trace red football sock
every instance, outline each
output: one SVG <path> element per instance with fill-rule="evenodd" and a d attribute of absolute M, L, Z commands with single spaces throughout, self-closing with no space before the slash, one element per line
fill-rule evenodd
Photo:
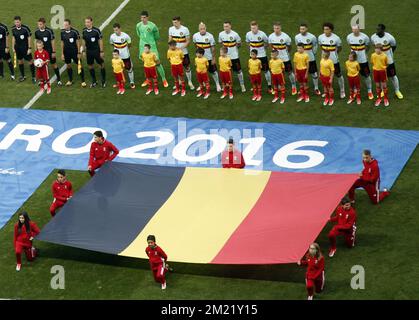
<path fill-rule="evenodd" d="M 158 80 L 156 79 L 154 79 L 154 88 L 158 90 Z"/>
<path fill-rule="evenodd" d="M 176 90 L 179 90 L 179 82 L 177 79 L 175 82 L 175 86 Z"/>
<path fill-rule="evenodd" d="M 21 254 L 17 253 L 16 254 L 16 258 L 17 264 L 21 264 Z"/>

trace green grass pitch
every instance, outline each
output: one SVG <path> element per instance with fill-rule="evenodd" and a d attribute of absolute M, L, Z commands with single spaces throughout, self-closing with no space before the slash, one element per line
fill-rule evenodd
<path fill-rule="evenodd" d="M 271 105 L 271 97 L 265 94 L 261 103 L 250 102 L 250 93 L 241 94 L 236 81 L 234 101 L 219 101 L 219 95 L 213 93 L 208 101 L 199 100 L 189 91 L 184 98 L 170 96 L 171 90 L 161 88 L 160 97 L 145 96 L 145 90 L 138 85 L 135 91 L 127 90 L 126 96 L 117 96 L 111 86 L 113 82 L 110 64 L 111 46 L 106 46 L 108 85 L 106 89 L 81 89 L 78 80 L 72 88 L 58 88 L 53 84 L 53 94 L 42 96 L 32 108 L 53 110 L 188 117 L 195 118 L 272 122 L 419 130 L 419 110 L 415 102 L 419 99 L 418 58 L 414 23 L 419 6 L 418 1 L 363 1 L 357 2 L 339 1 L 274 1 L 262 0 L 257 2 L 233 0 L 195 1 L 187 0 L 131 1 L 103 32 L 107 44 L 113 22 L 120 22 L 124 30 L 133 37 L 134 43 L 131 52 L 134 61 L 137 85 L 144 80 L 142 66 L 138 60 L 138 43 L 134 29 L 142 9 L 150 11 L 150 19 L 159 26 L 162 37 L 159 47 L 160 55 L 165 57 L 167 32 L 173 16 L 180 15 L 192 33 L 196 32 L 200 21 L 205 21 L 209 31 L 217 37 L 225 19 L 231 20 L 236 31 L 244 38 L 250 20 L 258 20 L 261 29 L 269 34 L 273 21 L 281 20 L 284 31 L 294 37 L 300 22 L 308 22 L 311 33 L 320 34 L 322 21 L 332 21 L 335 25 L 335 32 L 344 40 L 350 31 L 351 5 L 362 4 L 366 14 L 366 34 L 371 35 L 378 23 L 384 23 L 399 43 L 395 56 L 397 70 L 405 99 L 401 101 L 395 99 L 390 83 L 391 108 L 376 110 L 363 91 L 363 104 L 359 106 L 347 106 L 345 101 L 338 101 L 333 108 L 323 109 L 319 98 L 313 97 L 309 104 L 299 105 L 288 93 L 286 105 Z M 15 271 L 15 259 L 12 244 L 13 225 L 17 215 L 0 232 L 0 298 L 45 299 L 305 299 L 304 270 L 294 266 L 263 266 L 256 268 L 238 268 L 197 265 L 175 264 L 177 272 L 168 276 L 168 289 L 164 293 L 153 281 L 147 262 L 92 252 L 40 242 L 35 244 L 41 249 L 41 258 L 31 265 L 24 262 L 21 273 Z M 418 242 L 417 227 L 419 220 L 416 209 L 419 163 L 419 154 L 416 150 L 394 187 L 392 195 L 381 205 L 372 207 L 364 193 L 359 193 L 357 206 L 358 216 L 358 244 L 353 250 L 346 250 L 340 241 L 336 256 L 332 259 L 326 258 L 326 290 L 317 299 L 415 299 L 419 297 L 416 286 L 419 280 L 419 273 L 415 267 L 419 262 L 415 254 Z M 83 17 L 93 15 L 97 27 L 121 4 L 116 0 L 76 0 L 64 5 L 66 14 L 77 29 L 82 30 Z M 35 7 L 23 2 L 1 7 L 0 21 L 11 27 L 13 15 L 21 15 L 24 23 L 34 31 L 37 19 L 42 16 L 50 20 L 50 10 L 56 1 L 44 0 Z M 31 82 L 16 83 L 6 79 L 0 80 L 0 106 L 20 108 L 30 100 L 38 89 Z M 54 178 L 52 174 L 23 206 L 42 227 L 49 219 L 50 186 Z M 53 265 L 63 265 L 66 272 L 66 290 L 53 290 L 50 286 L 51 275 L 50 270 Z M 365 290 L 352 290 L 350 286 L 352 276 L 350 272 L 352 265 L 362 265 L 366 272 Z M 72 171 L 67 174 L 77 189 L 89 179 L 87 173 Z M 317 239 L 320 244 L 326 250 L 328 225 Z M 246 79 L 247 49 L 243 47 L 240 51 Z M 348 48 L 345 44 L 340 61 L 347 59 Z M 169 64 L 162 59 L 170 83 Z M 65 72 L 62 80 L 68 80 Z"/>

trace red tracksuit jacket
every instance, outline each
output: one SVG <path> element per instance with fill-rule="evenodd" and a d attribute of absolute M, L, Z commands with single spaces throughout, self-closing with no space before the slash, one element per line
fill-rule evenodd
<path fill-rule="evenodd" d="M 304 260 L 301 261 L 301 265 L 306 266 L 307 266 L 306 277 L 306 278 L 310 280 L 314 280 L 320 277 L 325 268 L 324 256 L 319 259 L 318 259 L 307 254 Z"/>
<path fill-rule="evenodd" d="M 29 235 L 26 231 L 26 227 L 23 223 L 21 230 L 20 234 L 19 235 L 18 227 L 19 223 L 16 223 L 14 229 L 14 246 L 16 246 L 16 242 L 20 242 L 28 245 L 29 246 L 31 245 L 31 241 L 29 239 L 32 237 L 34 237 L 40 233 L 40 230 L 34 221 L 30 221 L 30 231 Z"/>
<path fill-rule="evenodd" d="M 330 218 L 331 223 L 332 222 L 336 222 L 336 226 L 337 225 L 339 230 L 351 230 L 356 222 L 357 217 L 355 209 L 351 207 L 348 211 L 344 209 L 340 206 L 336 211 L 336 215 L 335 216 Z"/>
<path fill-rule="evenodd" d="M 119 151 L 112 143 L 106 140 L 101 144 L 94 142 L 92 142 L 90 151 L 89 166 L 91 166 L 92 165 L 94 161 L 101 163 L 103 163 L 106 161 L 111 161 L 118 155 Z"/>
<path fill-rule="evenodd" d="M 70 196 L 71 197 L 73 194 L 72 185 L 70 181 L 66 181 L 63 183 L 61 183 L 56 180 L 53 184 L 52 186 L 52 190 L 53 196 L 56 200 L 62 202 L 66 202 Z"/>
<path fill-rule="evenodd" d="M 236 150 L 231 151 L 225 150 L 222 154 L 221 159 L 223 168 L 238 168 L 240 169 L 245 167 L 245 162 L 242 154 L 240 151 Z"/>
<path fill-rule="evenodd" d="M 378 162 L 376 159 L 371 159 L 373 160 L 369 163 L 363 161 L 364 169 L 362 170 L 362 174 L 361 179 L 367 182 L 374 184 L 380 179 L 380 172 Z"/>
<path fill-rule="evenodd" d="M 145 251 L 146 253 L 149 258 L 150 265 L 153 270 L 162 264 L 164 264 L 166 260 L 167 262 L 167 256 L 165 252 L 158 246 L 155 246 L 155 248 L 150 248 L 148 245 Z"/>

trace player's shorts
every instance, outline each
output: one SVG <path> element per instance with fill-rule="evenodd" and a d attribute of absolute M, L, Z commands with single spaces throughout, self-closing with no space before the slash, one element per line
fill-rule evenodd
<path fill-rule="evenodd" d="M 241 65 L 240 60 L 238 57 L 237 59 L 233 59 L 231 60 L 232 64 L 232 70 L 235 72 L 240 72 L 241 70 Z"/>
<path fill-rule="evenodd" d="M 309 61 L 309 73 L 312 74 L 317 73 L 318 71 L 317 65 L 316 61 Z"/>
<path fill-rule="evenodd" d="M 272 77 L 272 85 L 276 87 L 277 86 L 283 86 L 285 85 L 285 81 L 284 74 L 282 73 L 278 74 L 272 74 L 271 79 Z"/>
<path fill-rule="evenodd" d="M 289 73 L 293 71 L 293 69 L 291 61 L 285 61 L 284 64 L 285 68 L 285 72 Z"/>
<path fill-rule="evenodd" d="M 4 60 L 9 61 L 11 58 L 10 52 L 6 53 L 5 50 L 5 48 L 0 48 L 0 60 Z"/>
<path fill-rule="evenodd" d="M 370 69 L 369 64 L 368 62 L 364 63 L 360 63 L 360 74 L 364 77 L 369 77 L 371 73 Z"/>
<path fill-rule="evenodd" d="M 184 68 L 189 68 L 190 64 L 190 59 L 189 54 L 185 54 L 183 59 L 182 64 Z"/>
<path fill-rule="evenodd" d="M 231 71 L 220 71 L 220 79 L 222 84 L 226 84 L 230 85 L 232 82 L 232 78 Z"/>
<path fill-rule="evenodd" d="M 87 64 L 89 65 L 93 65 L 96 60 L 97 65 L 98 64 L 103 64 L 104 62 L 100 55 L 100 51 L 98 50 L 89 50 L 87 51 L 86 52 Z"/>
<path fill-rule="evenodd" d="M 323 86 L 324 87 L 329 87 L 331 86 L 330 79 L 331 81 L 331 77 L 330 76 L 326 76 L 320 75 L 320 79 Z"/>
<path fill-rule="evenodd" d="M 208 71 L 211 73 L 215 73 L 217 70 L 217 66 L 216 64 L 212 64 L 212 62 L 210 59 L 209 62 Z"/>
<path fill-rule="evenodd" d="M 351 89 L 355 88 L 360 89 L 361 83 L 360 84 L 360 79 L 359 75 L 354 77 L 348 76 L 349 88 Z"/>
<path fill-rule="evenodd" d="M 374 82 L 379 83 L 383 82 L 387 82 L 387 75 L 386 70 L 373 70 L 373 72 Z"/>
<path fill-rule="evenodd" d="M 16 47 L 15 50 L 15 52 L 17 60 L 22 60 L 31 61 L 32 59 L 32 54 L 27 54 L 27 48 L 20 48 Z"/>
<path fill-rule="evenodd" d="M 338 63 L 334 64 L 334 69 L 335 69 L 334 73 L 336 77 L 340 77 L 342 76 L 341 69 L 339 61 Z"/>
<path fill-rule="evenodd" d="M 39 68 L 36 68 L 36 78 L 39 80 L 48 81 L 49 79 L 48 66 L 46 65 L 43 66 Z"/>
<path fill-rule="evenodd" d="M 200 84 L 202 83 L 209 82 L 208 74 L 207 72 L 205 73 L 197 72 L 197 79 Z"/>
<path fill-rule="evenodd" d="M 130 57 L 129 58 L 123 59 L 122 59 L 124 63 L 124 66 L 126 70 L 131 70 L 132 68 L 132 61 Z"/>
<path fill-rule="evenodd" d="M 387 76 L 389 77 L 393 77 L 397 75 L 395 65 L 395 63 L 393 63 L 387 66 Z"/>
<path fill-rule="evenodd" d="M 117 82 L 125 82 L 125 77 L 123 72 L 119 72 L 121 73 L 114 73 L 115 78 Z"/>
<path fill-rule="evenodd" d="M 257 73 L 259 74 L 250 74 L 250 81 L 252 85 L 261 85 L 262 81 L 261 73 Z"/>
<path fill-rule="evenodd" d="M 257 58 L 261 61 L 262 65 L 262 70 L 265 72 L 269 71 L 269 64 L 268 59 L 265 55 L 265 57 Z"/>
<path fill-rule="evenodd" d="M 57 61 L 55 56 L 55 58 L 52 58 L 52 49 L 51 51 L 45 50 L 48 52 L 50 59 L 50 64 L 56 64 Z"/>
<path fill-rule="evenodd" d="M 307 69 L 304 69 L 300 70 L 296 69 L 296 78 L 299 83 L 307 83 L 308 81 L 307 77 L 306 76 Z"/>
<path fill-rule="evenodd" d="M 71 64 L 72 62 L 76 64 L 78 64 L 78 52 L 76 51 L 64 51 L 64 60 L 66 64 Z"/>
<path fill-rule="evenodd" d="M 145 76 L 148 80 L 150 78 L 154 79 L 157 79 L 156 67 L 155 66 L 153 67 L 144 67 L 144 70 Z"/>
<path fill-rule="evenodd" d="M 171 67 L 171 71 L 172 75 L 175 79 L 176 81 L 179 77 L 182 78 L 184 77 L 183 65 L 182 64 L 174 65 L 172 63 Z"/>

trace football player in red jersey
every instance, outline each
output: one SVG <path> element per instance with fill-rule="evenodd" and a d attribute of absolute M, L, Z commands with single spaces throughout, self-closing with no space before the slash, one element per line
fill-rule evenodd
<path fill-rule="evenodd" d="M 67 180 L 65 170 L 57 170 L 57 178 L 52 185 L 52 191 L 54 199 L 50 207 L 50 212 L 52 217 L 54 217 L 56 213 L 57 209 L 61 208 L 72 196 L 73 194 L 72 186 L 71 182 Z"/>
<path fill-rule="evenodd" d="M 162 290 L 166 290 L 166 280 L 165 275 L 167 271 L 173 271 L 167 263 L 167 256 L 165 252 L 156 244 L 156 239 L 154 235 L 149 235 L 147 238 L 148 245 L 145 250 L 146 253 L 149 258 L 150 266 L 151 270 L 152 270 L 155 281 L 161 283 Z"/>
<path fill-rule="evenodd" d="M 18 221 L 15 225 L 14 230 L 14 245 L 17 263 L 16 267 L 16 271 L 20 271 L 21 267 L 21 255 L 24 250 L 28 261 L 32 261 L 36 258 L 38 250 L 33 247 L 32 242 L 34 237 L 40 233 L 40 229 L 38 227 L 35 222 L 31 221 L 27 213 L 28 212 L 21 212 L 18 217 Z"/>
<path fill-rule="evenodd" d="M 47 86 L 47 94 L 51 94 L 51 88 L 48 70 L 48 64 L 50 60 L 50 58 L 49 53 L 45 50 L 44 49 L 44 45 L 42 41 L 37 39 L 36 44 L 37 50 L 35 51 L 34 56 L 35 60 L 40 59 L 42 60 L 42 65 L 37 67 L 36 72 L 36 77 L 40 84 L 40 92 L 43 93 L 45 89 L 45 83 Z"/>
<path fill-rule="evenodd" d="M 91 176 L 94 176 L 96 170 L 102 166 L 105 162 L 112 161 L 118 155 L 119 151 L 113 144 L 104 138 L 102 131 L 95 131 L 94 134 L 94 141 L 91 145 L 89 161 L 88 166 L 88 171 Z"/>
<path fill-rule="evenodd" d="M 325 260 L 321 252 L 320 247 L 317 243 L 312 243 L 309 248 L 308 252 L 304 258 L 297 262 L 297 264 L 303 266 L 307 266 L 306 279 L 306 287 L 308 295 L 308 300 L 313 300 L 314 290 L 317 293 L 321 293 L 323 290 L 325 282 L 324 269 L 325 271 Z"/>
<path fill-rule="evenodd" d="M 351 202 L 349 198 L 345 197 L 341 202 L 341 205 L 337 208 L 335 216 L 331 217 L 329 221 L 336 223 L 331 230 L 328 235 L 330 243 L 329 257 L 333 257 L 336 251 L 336 237 L 341 235 L 345 237 L 345 241 L 348 248 L 352 248 L 355 244 L 356 228 L 356 220 L 357 218 L 355 209 L 351 206 Z"/>
<path fill-rule="evenodd" d="M 362 171 L 359 175 L 359 179 L 357 179 L 349 191 L 349 197 L 352 202 L 356 201 L 355 200 L 355 189 L 361 187 L 365 189 L 373 204 L 377 204 L 389 195 L 389 190 L 385 189 L 380 193 L 380 171 L 378 161 L 372 157 L 370 150 L 363 150 L 363 165 L 364 167 Z"/>

